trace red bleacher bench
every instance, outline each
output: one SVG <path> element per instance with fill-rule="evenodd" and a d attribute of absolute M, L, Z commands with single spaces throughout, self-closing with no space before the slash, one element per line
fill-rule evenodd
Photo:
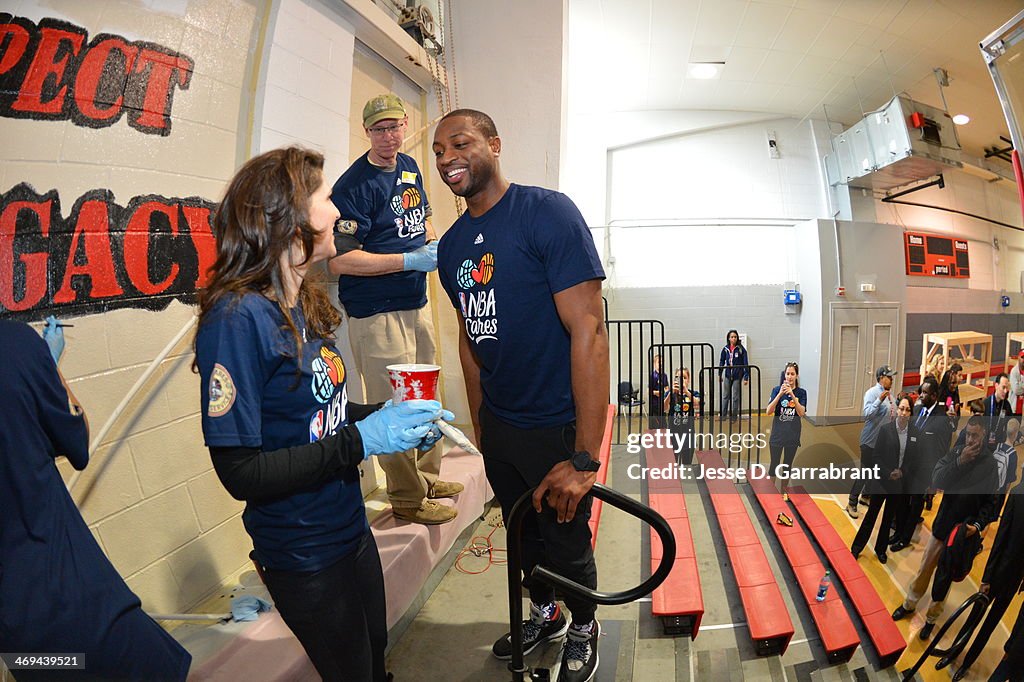
<path fill-rule="evenodd" d="M 906 642 L 876 590 L 846 545 L 813 499 L 800 487 L 793 487 L 788 490 L 791 503 L 824 552 L 835 574 L 848 594 L 877 652 L 883 669 L 895 664 L 901 656 L 906 647 Z"/>
<path fill-rule="evenodd" d="M 675 561 L 667 579 L 652 592 L 652 612 L 654 616 L 660 618 L 666 635 L 688 635 L 693 639 L 697 636 L 704 609 L 701 586 L 684 494 L 678 480 L 648 479 L 648 504 L 666 520 L 674 535 L 676 546 Z M 662 468 L 676 463 L 670 448 L 652 448 L 647 450 L 647 467 Z M 660 538 L 654 529 L 650 529 L 651 572 L 656 570 L 663 556 L 663 548 Z"/>
<path fill-rule="evenodd" d="M 780 655 L 785 652 L 795 630 L 771 567 L 735 484 L 728 480 L 708 480 L 707 485 L 718 522 L 722 532 L 738 586 L 750 633 L 758 655 Z M 708 467 L 721 467 L 725 465 L 717 451 L 702 451 L 697 454 L 698 461 Z"/>
<path fill-rule="evenodd" d="M 601 466 L 597 473 L 597 483 L 606 484 L 610 463 L 610 455 L 613 426 L 617 407 L 610 404 L 607 411 L 606 422 L 599 454 Z M 592 502 L 591 515 L 589 523 L 592 539 L 592 548 L 596 548 L 597 536 L 603 502 L 595 498 Z"/>
<path fill-rule="evenodd" d="M 789 508 L 772 480 L 763 478 L 749 480 L 751 487 L 791 566 L 802 594 L 818 631 L 829 661 L 835 663 L 850 661 L 860 643 L 860 638 L 836 590 L 830 589 L 823 601 L 817 601 L 816 596 L 825 569 L 804 530 L 796 524 L 789 526 L 778 524 L 776 520 L 781 512 L 791 517 Z"/>

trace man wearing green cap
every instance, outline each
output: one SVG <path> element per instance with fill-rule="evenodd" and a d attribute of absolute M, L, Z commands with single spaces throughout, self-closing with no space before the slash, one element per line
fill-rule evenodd
<path fill-rule="evenodd" d="M 341 214 L 336 231 L 337 256 L 328 263 L 331 273 L 339 276 L 339 299 L 348 316 L 349 335 L 357 369 L 363 380 L 365 401 L 371 403 L 385 401 L 392 395 L 386 365 L 404 363 L 434 363 L 436 350 L 432 323 L 427 305 L 426 273 L 437 269 L 435 236 L 429 219 L 431 212 L 419 168 L 413 158 L 400 152 L 408 121 L 403 101 L 391 93 L 372 97 L 363 108 L 363 125 L 370 142 L 370 150 L 358 158 L 334 185 L 331 198 Z M 456 496 L 463 488 L 462 484 L 438 480 L 442 450 L 438 447 L 420 455 L 415 450 L 380 461 L 385 472 L 389 499 L 397 518 L 424 524 L 439 524 L 455 519 L 457 509 L 434 500 Z"/>

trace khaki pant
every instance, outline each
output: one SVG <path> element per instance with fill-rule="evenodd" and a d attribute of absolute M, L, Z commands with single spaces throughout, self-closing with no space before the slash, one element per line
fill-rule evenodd
<path fill-rule="evenodd" d="M 435 363 L 436 349 L 429 305 L 418 310 L 400 311 L 383 313 L 366 318 L 349 318 L 349 336 L 358 372 L 361 376 L 364 388 L 364 400 L 370 404 L 384 401 L 392 397 L 393 392 L 386 369 L 386 365 L 404 363 Z M 422 503 L 430 487 L 438 478 L 442 449 L 440 443 L 429 452 L 417 458 L 417 450 L 382 456 L 377 459 L 386 474 L 388 498 L 394 507 L 417 507 Z"/>
<path fill-rule="evenodd" d="M 921 563 L 917 573 L 908 586 L 907 596 L 903 605 L 905 609 L 911 611 L 915 610 L 919 600 L 928 590 L 944 546 L 943 542 L 931 537 L 928 544 L 925 548 Z M 926 623 L 935 623 L 942 614 L 944 606 L 944 601 L 931 603 L 926 614 Z"/>

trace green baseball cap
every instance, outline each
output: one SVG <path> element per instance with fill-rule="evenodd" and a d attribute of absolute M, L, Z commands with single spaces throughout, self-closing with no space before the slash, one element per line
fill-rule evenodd
<path fill-rule="evenodd" d="M 401 99 L 395 95 L 391 94 L 383 94 L 371 98 L 364 106 L 362 115 L 364 127 L 369 127 L 379 121 L 387 119 L 402 119 L 406 116 L 406 112 L 403 103 Z"/>

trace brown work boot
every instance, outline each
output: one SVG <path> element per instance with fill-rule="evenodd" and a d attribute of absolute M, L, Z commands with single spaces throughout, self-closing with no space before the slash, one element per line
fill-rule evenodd
<path fill-rule="evenodd" d="M 429 488 L 427 497 L 430 499 L 437 499 L 454 497 L 464 490 L 464 485 L 460 483 L 437 480 Z"/>
<path fill-rule="evenodd" d="M 450 521 L 457 516 L 457 510 L 453 507 L 449 507 L 426 499 L 417 507 L 405 507 L 393 506 L 393 512 L 395 517 L 406 521 L 428 525 L 442 524 Z"/>

